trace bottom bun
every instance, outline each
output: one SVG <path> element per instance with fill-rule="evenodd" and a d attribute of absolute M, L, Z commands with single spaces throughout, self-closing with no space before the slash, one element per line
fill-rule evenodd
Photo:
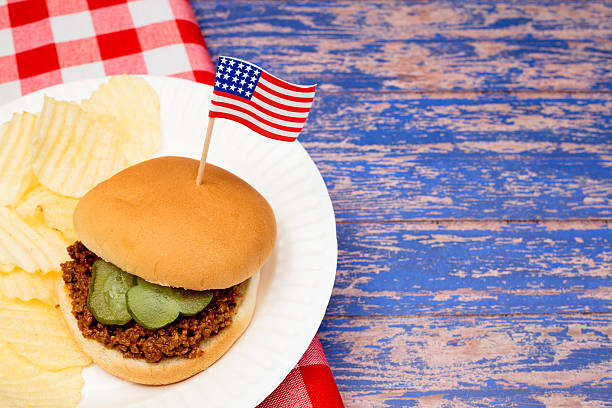
<path fill-rule="evenodd" d="M 174 383 L 190 377 L 208 368 L 226 352 L 248 327 L 254 311 L 259 280 L 259 273 L 239 285 L 238 290 L 241 295 L 234 311 L 231 325 L 222 329 L 219 333 L 205 340 L 200 344 L 200 348 L 203 352 L 199 357 L 191 359 L 176 357 L 165 359 L 157 363 L 148 363 L 144 359 L 126 358 L 117 350 L 108 348 L 98 341 L 85 338 L 80 331 L 77 321 L 72 314 L 72 303 L 62 281 L 59 292 L 60 307 L 71 333 L 83 351 L 92 358 L 95 363 L 106 371 L 122 379 L 137 383 L 151 385 L 161 385 Z"/>

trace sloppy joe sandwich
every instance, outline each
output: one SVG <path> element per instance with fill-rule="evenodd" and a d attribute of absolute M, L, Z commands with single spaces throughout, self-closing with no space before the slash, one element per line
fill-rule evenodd
<path fill-rule="evenodd" d="M 180 157 L 162 157 L 140 163 L 121 171 L 92 189 L 79 202 L 74 213 L 74 227 L 79 240 L 68 248 L 71 260 L 62 264 L 63 280 L 60 291 L 60 306 L 72 334 L 81 348 L 102 368 L 120 378 L 143 384 L 167 384 L 183 380 L 207 368 L 222 356 L 247 328 L 254 311 L 260 270 L 272 251 L 276 237 L 276 221 L 270 205 L 254 188 L 230 172 L 207 163 L 202 185 L 195 184 L 199 161 Z"/>

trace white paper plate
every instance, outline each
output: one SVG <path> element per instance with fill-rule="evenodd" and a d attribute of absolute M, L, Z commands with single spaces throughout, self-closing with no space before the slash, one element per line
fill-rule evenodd
<path fill-rule="evenodd" d="M 301 357 L 315 334 L 322 320 L 333 288 L 337 259 L 337 246 L 333 208 L 323 180 L 314 163 L 300 144 L 274 141 L 258 135 L 240 124 L 217 118 L 210 148 L 208 161 L 235 173 L 256 188 L 274 208 L 278 226 L 278 237 L 275 249 L 263 270 L 254 317 L 247 331 L 223 357 L 205 372 L 178 384 L 156 387 L 135 385 L 118 379 L 93 366 L 84 369 L 85 384 L 80 407 L 254 407 L 276 388 Z M 179 155 L 199 159 L 207 122 L 207 115 L 213 87 L 173 78 L 143 76 L 158 93 L 161 103 L 161 113 L 164 142 L 160 155 Z M 60 99 L 75 100 L 86 98 L 105 79 L 101 78 L 59 85 L 27 95 L 0 108 L 0 123 L 7 121 L 13 112 L 40 112 L 44 94 Z"/>

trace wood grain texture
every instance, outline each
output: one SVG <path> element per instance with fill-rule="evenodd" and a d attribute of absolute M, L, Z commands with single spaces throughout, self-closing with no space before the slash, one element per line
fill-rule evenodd
<path fill-rule="evenodd" d="M 361 93 L 352 94 L 324 95 L 317 101 L 301 140 L 317 164 L 327 184 L 338 220 L 380 220 L 434 218 L 517 219 L 553 219 L 583 217 L 610 217 L 612 213 L 612 114 L 612 99 L 600 95 L 587 97 L 527 97 L 515 95 L 448 97 Z"/>
<path fill-rule="evenodd" d="M 612 315 L 541 315 L 489 317 L 383 317 L 362 319 L 340 318 L 326 318 L 318 333 L 329 360 L 334 362 L 332 369 L 346 405 L 352 407 L 480 407 L 501 406 L 524 407 L 609 407 L 611 393 Z"/>
<path fill-rule="evenodd" d="M 336 214 L 339 251 L 338 271 L 334 291 L 319 336 L 347 407 L 612 407 L 612 87 L 612 4 L 601 2 L 559 2 L 520 0 L 506 4 L 490 1 L 309 1 L 235 0 L 191 2 L 214 60 L 222 54 L 245 58 L 294 83 L 318 83 L 317 96 L 300 141 L 318 165 L 330 192 Z"/>
<path fill-rule="evenodd" d="M 612 99 L 608 93 L 589 94 L 525 93 L 484 95 L 474 92 L 422 94 L 379 92 L 385 88 L 378 84 L 375 92 L 361 90 L 350 94 L 345 86 L 336 92 L 323 91 L 318 95 L 300 140 L 315 160 L 327 184 L 338 220 L 400 220 L 425 218 L 544 219 L 587 217 L 605 218 L 611 216 L 612 118 Z M 296 20 L 308 18 L 321 24 L 336 20 L 323 16 L 348 7 L 337 24 L 346 29 L 354 22 L 354 35 L 366 35 L 375 42 L 390 38 L 387 25 L 370 22 L 370 12 L 389 15 L 432 14 L 434 8 L 443 15 L 450 13 L 492 14 L 495 21 L 507 19 L 521 7 L 520 3 L 506 7 L 464 5 L 450 8 L 441 3 L 427 5 L 406 3 L 294 2 L 195 2 L 195 9 L 213 55 L 223 53 L 261 59 L 270 70 L 277 64 L 293 71 L 300 79 L 287 72 L 287 78 L 302 83 L 310 78 L 295 64 L 328 63 L 305 52 L 293 56 L 293 62 L 283 60 L 283 55 L 310 40 L 282 29 L 285 25 L 302 29 L 308 26 Z M 560 26 L 579 31 L 588 26 L 604 38 L 610 32 L 589 13 L 608 13 L 599 5 L 590 3 L 574 14 L 570 5 L 562 11 L 546 6 L 525 5 L 534 19 L 543 18 L 535 26 L 552 30 L 547 36 L 559 35 Z M 466 26 L 423 20 L 419 29 L 412 28 L 412 20 L 397 19 L 398 28 L 420 32 L 458 33 L 468 31 Z M 481 15 L 472 22 L 479 28 L 475 37 L 489 36 L 498 29 L 483 26 L 485 18 Z M 498 33 L 501 39 L 515 36 L 525 27 L 508 24 L 506 31 Z M 457 60 L 455 65 L 482 67 L 482 62 Z M 314 31 L 306 37 L 316 41 L 326 37 L 324 32 Z M 405 11 L 404 7 L 433 7 L 429 12 Z M 247 41 L 254 36 L 255 47 L 246 55 Z M 267 55 L 260 41 L 274 45 Z M 376 28 L 376 32 L 365 33 L 356 27 Z M 355 72 L 351 71 L 347 84 L 353 84 Z M 514 62 L 522 54 L 517 52 L 510 57 Z M 566 75 L 573 71 L 565 67 L 561 71 Z M 474 83 L 466 89 L 480 89 Z M 337 74 L 338 68 L 330 65 L 330 69 Z M 261 32 L 263 23 L 270 30 Z M 496 55 L 492 60 L 503 65 Z M 579 83 L 579 78 L 571 78 L 572 83 Z M 295 43 L 284 43 L 288 37 Z M 322 85 L 330 83 L 323 77 Z M 343 44 L 344 40 L 330 41 Z"/>
<path fill-rule="evenodd" d="M 598 2 L 573 2 L 568 3 L 521 1 L 504 4 L 492 1 L 472 2 L 434 1 L 430 2 L 382 1 L 232 1 L 226 2 L 192 1 L 198 19 L 213 55 L 227 54 L 265 65 L 272 72 L 286 79 L 307 83 L 318 82 L 320 91 L 379 90 L 420 90 L 425 91 L 460 90 L 612 90 L 611 45 L 612 5 Z"/>
<path fill-rule="evenodd" d="M 580 222 L 568 223 L 551 222 L 542 224 L 526 223 L 473 222 L 365 223 L 338 224 L 339 253 L 338 270 L 333 293 L 326 316 L 364 316 L 537 313 L 612 312 L 612 229 L 600 222 Z"/>

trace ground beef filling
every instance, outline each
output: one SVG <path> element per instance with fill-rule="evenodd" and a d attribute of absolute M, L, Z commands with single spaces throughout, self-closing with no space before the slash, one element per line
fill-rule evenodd
<path fill-rule="evenodd" d="M 199 348 L 201 341 L 216 334 L 232 322 L 232 313 L 239 295 L 235 287 L 215 291 L 211 303 L 199 313 L 193 316 L 180 316 L 172 323 L 160 329 L 154 330 L 146 329 L 132 320 L 124 326 L 105 325 L 96 321 L 87 306 L 92 263 L 99 257 L 89 250 L 79 241 L 68 247 L 68 252 L 72 260 L 62 264 L 63 278 L 72 300 L 72 312 L 84 337 L 96 340 L 108 347 L 121 351 L 124 357 L 144 359 L 148 362 L 158 362 L 166 358 L 177 357 L 194 358 L 199 356 L 202 352 Z"/>

